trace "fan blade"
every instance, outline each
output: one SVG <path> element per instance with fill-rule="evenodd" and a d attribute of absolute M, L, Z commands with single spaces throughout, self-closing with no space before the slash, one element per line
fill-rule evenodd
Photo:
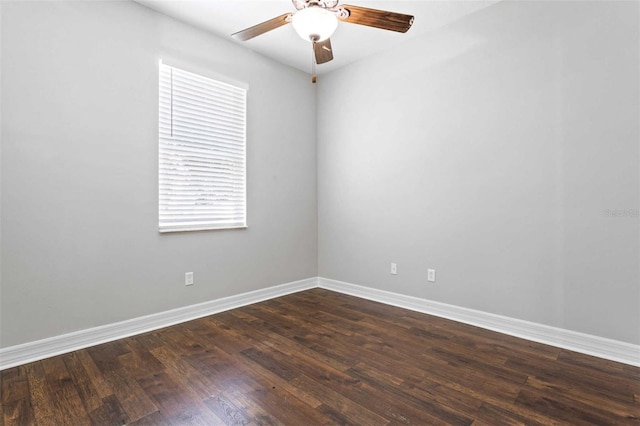
<path fill-rule="evenodd" d="M 291 13 L 287 13 L 282 15 L 235 33 L 231 35 L 234 38 L 241 41 L 245 41 L 290 23 L 292 15 Z"/>
<path fill-rule="evenodd" d="M 317 64 L 322 64 L 331 61 L 333 58 L 332 49 L 330 39 L 327 39 L 321 42 L 315 42 L 313 45 L 315 55 L 315 59 Z"/>
<path fill-rule="evenodd" d="M 342 17 L 338 15 L 340 19 L 346 22 L 399 32 L 406 33 L 411 27 L 414 20 L 414 16 L 387 11 L 348 5 L 342 5 L 340 9 L 344 9 L 348 12 L 348 16 Z"/>

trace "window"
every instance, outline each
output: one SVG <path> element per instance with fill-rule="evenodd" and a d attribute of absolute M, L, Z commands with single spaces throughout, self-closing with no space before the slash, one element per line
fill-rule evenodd
<path fill-rule="evenodd" d="M 165 232 L 246 227 L 246 89 L 201 76 L 161 63 L 159 83 L 159 231 Z"/>

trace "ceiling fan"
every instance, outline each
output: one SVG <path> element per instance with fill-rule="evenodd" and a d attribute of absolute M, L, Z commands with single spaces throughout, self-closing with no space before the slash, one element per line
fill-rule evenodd
<path fill-rule="evenodd" d="M 297 11 L 292 13 L 286 13 L 233 34 L 232 37 L 241 41 L 245 41 L 285 25 L 291 23 L 298 34 L 304 39 L 311 42 L 315 58 L 312 62 L 312 82 L 316 83 L 315 70 L 315 64 L 322 64 L 333 60 L 333 55 L 330 37 L 336 29 L 339 21 L 404 33 L 410 29 L 414 20 L 414 16 L 387 11 L 349 5 L 338 6 L 339 0 L 291 0 Z"/>

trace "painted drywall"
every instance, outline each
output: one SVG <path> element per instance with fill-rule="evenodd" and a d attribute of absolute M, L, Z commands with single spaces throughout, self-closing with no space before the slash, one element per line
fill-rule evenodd
<path fill-rule="evenodd" d="M 47 1 L 39 2 L 3 2 L 1 28 L 2 83 L 1 246 L 1 347 L 5 347 L 311 277 L 317 276 L 315 89 L 305 74 L 276 63 L 239 46 L 160 15 L 133 2 L 95 1 Z M 158 234 L 157 135 L 158 60 L 167 57 L 248 85 L 248 230 L 238 230 Z M 195 273 L 195 286 L 184 287 L 184 272 Z"/>
<path fill-rule="evenodd" d="M 331 73 L 318 82 L 318 182 L 319 272 L 320 276 L 456 305 L 636 344 L 640 343 L 639 217 L 640 170 L 639 147 L 639 46 L 640 34 L 638 2 L 517 2 L 503 2 L 470 16 L 438 32 L 408 42 L 401 47 Z M 437 269 L 437 283 L 427 283 L 427 268 Z M 390 262 L 398 263 L 398 276 L 389 274 Z"/>

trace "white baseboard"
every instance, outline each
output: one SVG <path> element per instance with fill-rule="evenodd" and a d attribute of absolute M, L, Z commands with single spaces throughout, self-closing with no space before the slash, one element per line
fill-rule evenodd
<path fill-rule="evenodd" d="M 45 339 L 0 349 L 0 370 L 13 367 L 31 362 L 96 345 L 169 326 L 243 306 L 292 293 L 317 287 L 317 278 L 310 278 L 214 300 L 106 325 L 78 331 Z"/>
<path fill-rule="evenodd" d="M 640 345 L 636 345 L 564 329 L 493 314 L 405 295 L 320 277 L 317 285 L 322 288 L 367 299 L 464 323 L 525 339 L 635 366 L 640 366 Z"/>
<path fill-rule="evenodd" d="M 240 294 L 107 325 L 96 327 L 32 342 L 0 349 L 0 371 L 9 368 L 50 357 L 165 327 L 288 294 L 318 287 L 452 320 L 510 335 L 590 355 L 640 367 L 640 346 L 568 330 L 465 308 L 405 295 L 320 277 L 316 277 Z"/>

